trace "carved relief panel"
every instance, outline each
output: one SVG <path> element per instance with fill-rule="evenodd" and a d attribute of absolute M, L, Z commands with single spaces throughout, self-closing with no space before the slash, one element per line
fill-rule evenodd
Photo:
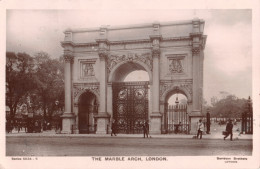
<path fill-rule="evenodd" d="M 169 75 L 176 74 L 180 74 L 185 72 L 184 67 L 184 61 L 185 55 L 171 55 L 167 57 L 168 59 L 168 73 Z"/>
<path fill-rule="evenodd" d="M 83 79 L 94 78 L 95 74 L 95 68 L 94 70 L 96 59 L 85 59 L 83 60 L 79 60 L 79 67 L 80 79 Z"/>

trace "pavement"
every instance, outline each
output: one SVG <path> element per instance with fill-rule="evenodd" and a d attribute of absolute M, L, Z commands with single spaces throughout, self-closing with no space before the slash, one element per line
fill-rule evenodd
<path fill-rule="evenodd" d="M 13 130 L 12 133 L 6 133 L 6 136 L 9 137 L 111 137 L 111 135 L 109 134 L 56 134 L 54 130 L 48 131 L 44 131 L 40 133 L 27 133 L 24 131 L 23 130 L 18 133 L 18 131 Z M 151 138 L 178 138 L 191 139 L 195 136 L 194 135 L 188 134 L 153 134 L 152 133 Z M 212 133 L 208 134 L 203 134 L 202 139 L 222 139 L 223 141 L 223 137 L 222 132 L 218 131 L 220 132 L 213 131 Z M 253 135 L 245 134 L 238 134 L 240 133 L 236 131 L 234 132 L 233 133 L 233 139 L 236 140 L 249 140 L 253 139 Z M 143 137 L 143 134 L 117 134 L 117 136 L 112 136 L 114 137 L 127 138 L 127 137 L 132 138 L 138 138 Z M 227 141 L 229 138 L 228 136 Z"/>

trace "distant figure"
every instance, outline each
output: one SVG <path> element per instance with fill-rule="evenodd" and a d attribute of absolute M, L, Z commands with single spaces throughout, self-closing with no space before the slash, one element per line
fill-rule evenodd
<path fill-rule="evenodd" d="M 202 139 L 202 133 L 204 129 L 204 126 L 201 119 L 200 119 L 198 123 L 197 130 L 197 137 L 198 139 L 200 135 L 200 139 Z"/>
<path fill-rule="evenodd" d="M 232 120 L 229 120 L 229 123 L 227 123 L 226 128 L 226 133 L 227 131 L 225 138 L 224 136 L 224 141 L 230 134 L 230 141 L 232 141 L 233 133 L 232 129 L 233 131 L 233 127 Z"/>
<path fill-rule="evenodd" d="M 175 134 L 179 133 L 179 127 L 181 127 L 181 122 L 179 122 L 178 126 L 177 124 L 175 130 Z"/>
<path fill-rule="evenodd" d="M 10 121 L 7 121 L 6 126 L 7 133 L 12 133 L 12 125 Z"/>
<path fill-rule="evenodd" d="M 113 120 L 111 128 L 112 132 L 111 130 L 111 136 L 113 136 L 113 133 L 116 137 L 116 125 L 115 120 Z"/>
<path fill-rule="evenodd" d="M 18 133 L 19 133 L 22 128 L 22 125 L 20 121 L 18 123 L 17 121 L 17 125 Z"/>
<path fill-rule="evenodd" d="M 148 122 L 146 120 L 144 124 L 143 125 L 144 137 L 145 139 L 145 135 L 148 139 L 149 126 Z"/>

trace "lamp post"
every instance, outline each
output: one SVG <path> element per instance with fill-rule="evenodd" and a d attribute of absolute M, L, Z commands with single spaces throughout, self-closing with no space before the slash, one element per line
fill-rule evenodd
<path fill-rule="evenodd" d="M 252 101 L 249 95 L 248 102 L 248 116 L 246 116 L 246 118 L 249 124 L 248 129 L 248 134 L 252 134 L 253 132 L 253 120 L 252 105 Z"/>
<path fill-rule="evenodd" d="M 207 125 L 207 132 L 205 133 L 210 134 L 210 112 L 209 114 L 210 109 L 208 108 L 207 107 L 207 112 L 206 116 L 207 120 L 206 127 Z"/>
<path fill-rule="evenodd" d="M 179 113 L 178 109 L 179 111 L 179 105 L 178 107 L 179 103 L 178 96 L 178 90 L 177 92 L 177 96 L 175 101 L 175 105 L 174 112 L 177 113 L 178 113 L 177 116 L 178 114 L 178 118 L 179 120 L 179 115 L 178 111 Z M 178 124 L 171 123 L 174 124 L 175 129 L 175 133 L 177 134 L 179 129 L 179 122 L 176 123 Z M 173 119 L 172 121 L 174 121 Z"/>

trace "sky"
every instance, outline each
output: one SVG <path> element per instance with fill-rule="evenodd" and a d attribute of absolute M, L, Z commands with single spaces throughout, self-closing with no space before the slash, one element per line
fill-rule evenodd
<path fill-rule="evenodd" d="M 7 10 L 6 27 L 6 47 L 7 51 L 20 52 L 25 52 L 33 56 L 36 52 L 43 51 L 49 53 L 54 58 L 60 57 L 63 53 L 60 43 L 64 38 L 63 31 L 68 28 L 84 28 L 99 27 L 102 25 L 108 25 L 112 26 L 123 25 L 148 23 L 152 23 L 156 21 L 163 22 L 186 20 L 190 20 L 196 17 L 205 20 L 204 34 L 208 36 L 204 53 L 204 97 L 210 104 L 210 98 L 214 96 L 221 97 L 220 92 L 224 91 L 235 95 L 240 98 L 247 98 L 252 95 L 252 11 L 249 9 L 238 9 L 202 10 L 179 10 L 141 9 L 107 10 L 103 8 L 102 10 L 97 9 L 93 10 Z"/>

